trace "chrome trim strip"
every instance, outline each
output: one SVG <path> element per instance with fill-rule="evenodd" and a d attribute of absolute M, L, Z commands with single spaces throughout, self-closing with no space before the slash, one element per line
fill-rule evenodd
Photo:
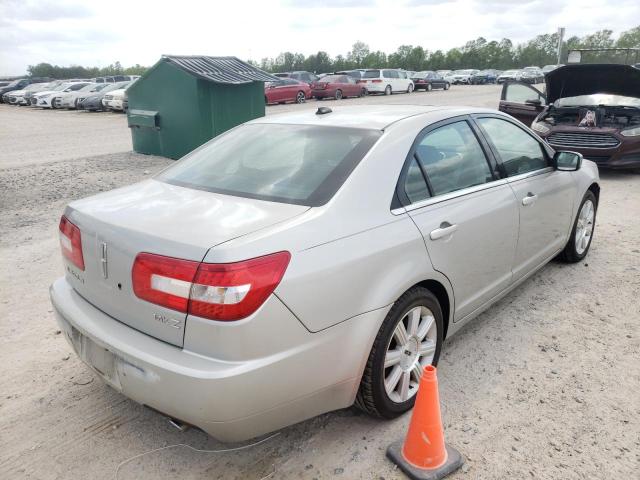
<path fill-rule="evenodd" d="M 435 196 L 410 205 L 392 210 L 391 213 L 396 215 L 422 208 L 428 206 L 440 203 L 460 197 L 466 196 L 481 191 L 497 187 L 507 183 L 507 179 L 500 179 L 480 185 L 470 187 L 445 194 Z"/>
<path fill-rule="evenodd" d="M 506 179 L 508 183 L 513 183 L 527 178 L 555 171 L 553 167 L 545 167 L 544 169 L 536 170 L 511 177 L 509 177 Z"/>

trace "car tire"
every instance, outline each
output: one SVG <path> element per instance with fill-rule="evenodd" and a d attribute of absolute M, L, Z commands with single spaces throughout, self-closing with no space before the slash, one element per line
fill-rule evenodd
<path fill-rule="evenodd" d="M 385 86 L 384 95 L 392 95 L 392 87 L 389 85 Z"/>
<path fill-rule="evenodd" d="M 303 91 L 299 91 L 296 96 L 296 103 L 300 104 L 305 103 L 306 99 L 306 97 Z"/>
<path fill-rule="evenodd" d="M 339 88 L 335 93 L 335 99 L 337 100 L 341 100 L 343 97 L 343 93 Z"/>
<path fill-rule="evenodd" d="M 321 97 L 317 97 L 317 96 L 315 97 L 316 101 L 322 101 L 323 98 Z"/>
<path fill-rule="evenodd" d="M 425 88 L 425 92 L 426 91 L 428 92 L 432 90 L 432 86 L 431 84 L 427 84 Z"/>
<path fill-rule="evenodd" d="M 414 89 L 413 85 L 411 84 L 409 84 L 407 88 L 407 93 L 412 93 Z"/>
<path fill-rule="evenodd" d="M 359 96 L 360 98 L 366 96 L 367 94 L 367 90 L 364 88 L 362 88 L 360 93 Z"/>
<path fill-rule="evenodd" d="M 585 258 L 589 250 L 595 228 L 596 215 L 597 211 L 597 201 L 596 197 L 592 191 L 588 190 L 585 194 L 580 205 L 569 239 L 564 249 L 559 256 L 560 260 L 569 263 L 576 263 Z"/>
<path fill-rule="evenodd" d="M 450 84 L 449 83 L 445 83 L 444 88 L 444 90 L 449 90 L 450 86 Z"/>
<path fill-rule="evenodd" d="M 419 381 L 418 375 L 426 364 L 437 365 L 443 341 L 443 319 L 441 307 L 436 297 L 427 288 L 416 286 L 404 293 L 393 305 L 382 324 L 370 352 L 356 398 L 355 405 L 364 412 L 376 417 L 392 419 L 411 409 L 414 405 Z M 399 345 L 397 329 L 401 323 L 405 333 L 404 337 L 407 341 L 405 345 Z M 431 346 L 429 352 L 423 358 L 418 353 L 419 345 Z M 388 393 L 386 383 L 398 376 L 395 386 L 391 387 L 392 394 Z M 416 310 L 420 314 L 416 325 L 416 320 L 410 321 L 409 315 Z M 401 392 L 395 393 L 397 387 Z M 424 341 L 421 344 L 420 335 Z"/>

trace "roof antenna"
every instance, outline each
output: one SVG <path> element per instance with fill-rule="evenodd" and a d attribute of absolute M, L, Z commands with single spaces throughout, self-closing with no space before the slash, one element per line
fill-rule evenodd
<path fill-rule="evenodd" d="M 328 107 L 319 107 L 316 112 L 316 115 L 322 115 L 327 114 L 332 112 L 332 109 Z"/>

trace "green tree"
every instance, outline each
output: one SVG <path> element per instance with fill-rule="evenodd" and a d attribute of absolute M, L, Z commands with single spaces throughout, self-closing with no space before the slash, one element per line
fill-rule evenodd
<path fill-rule="evenodd" d="M 370 52 L 369 46 L 365 43 L 361 41 L 358 41 L 353 44 L 351 51 L 347 55 L 347 60 L 355 67 L 361 67 L 363 61 L 367 56 Z"/>

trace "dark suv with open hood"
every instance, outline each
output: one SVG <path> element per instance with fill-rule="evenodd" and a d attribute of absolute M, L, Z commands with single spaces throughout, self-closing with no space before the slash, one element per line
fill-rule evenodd
<path fill-rule="evenodd" d="M 542 93 L 530 85 L 519 82 L 506 83 L 503 87 L 499 110 L 508 113 L 532 128 L 541 137 L 554 148 L 579 152 L 586 158 L 595 162 L 602 167 L 624 169 L 640 169 L 640 70 L 627 65 L 601 64 L 575 64 L 558 68 L 545 74 L 546 92 Z"/>

